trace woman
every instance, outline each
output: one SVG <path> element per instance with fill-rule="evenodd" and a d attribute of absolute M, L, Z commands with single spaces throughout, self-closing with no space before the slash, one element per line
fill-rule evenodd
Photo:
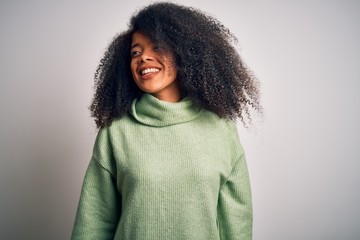
<path fill-rule="evenodd" d="M 245 123 L 250 120 L 249 110 L 254 109 L 260 111 L 259 93 L 256 81 L 244 66 L 232 44 L 236 39 L 221 23 L 198 10 L 169 3 L 156 3 L 144 8 L 131 18 L 129 29 L 116 37 L 110 45 L 96 72 L 96 91 L 91 107 L 92 115 L 100 129 L 94 147 L 93 153 L 84 181 L 73 232 L 72 239 L 121 239 L 125 240 L 150 239 L 202 240 L 219 239 L 252 239 L 252 206 L 249 180 L 244 153 L 238 137 L 234 120 L 238 117 Z"/>

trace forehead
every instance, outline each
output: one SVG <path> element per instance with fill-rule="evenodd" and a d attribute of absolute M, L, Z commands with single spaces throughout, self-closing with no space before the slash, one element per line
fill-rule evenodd
<path fill-rule="evenodd" d="M 149 37 L 148 37 L 144 34 L 140 32 L 136 31 L 138 32 L 133 33 L 132 38 L 132 46 L 136 44 L 144 45 L 144 44 L 146 45 L 147 44 L 151 45 L 152 43 L 152 42 Z"/>

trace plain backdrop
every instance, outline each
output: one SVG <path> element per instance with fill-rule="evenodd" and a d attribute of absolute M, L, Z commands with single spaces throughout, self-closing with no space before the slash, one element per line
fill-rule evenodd
<path fill-rule="evenodd" d="M 239 41 L 239 53 L 261 82 L 265 118 L 257 121 L 253 128 L 246 129 L 238 122 L 240 137 L 246 152 L 252 184 L 254 208 L 254 240 L 360 240 L 359 146 L 360 96 L 360 1 L 309 1 L 231 1 L 187 0 L 177 2 L 199 8 L 217 18 L 237 36 Z M 0 221 L 0 239 L 69 239 L 73 224 L 82 182 L 97 131 L 88 111 L 93 92 L 93 74 L 107 46 L 115 34 L 126 29 L 129 18 L 136 10 L 150 2 L 141 0 L 131 1 L 80 1 L 0 0 Z"/>

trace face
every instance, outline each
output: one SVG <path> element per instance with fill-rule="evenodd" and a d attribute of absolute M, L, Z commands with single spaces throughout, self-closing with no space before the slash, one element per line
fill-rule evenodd
<path fill-rule="evenodd" d="M 133 78 L 138 87 L 143 91 L 151 94 L 161 100 L 165 101 L 176 102 L 181 99 L 180 90 L 178 83 L 176 79 L 177 73 L 174 63 L 173 55 L 170 53 L 160 53 L 156 48 L 148 37 L 139 32 L 135 32 L 132 37 L 131 52 L 131 70 Z"/>

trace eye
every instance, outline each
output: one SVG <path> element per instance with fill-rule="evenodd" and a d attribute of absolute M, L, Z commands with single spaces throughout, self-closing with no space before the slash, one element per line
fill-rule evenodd
<path fill-rule="evenodd" d="M 130 57 L 134 57 L 132 58 L 139 56 L 141 53 L 141 51 L 135 50 L 133 51 L 131 51 L 130 55 L 132 56 Z"/>
<path fill-rule="evenodd" d="M 160 52 L 164 51 L 164 47 L 163 47 L 159 45 L 155 45 L 154 44 L 153 49 L 155 52 Z"/>
<path fill-rule="evenodd" d="M 142 51 L 141 49 L 137 48 L 133 48 L 130 53 L 130 56 L 133 58 L 141 55 Z"/>

